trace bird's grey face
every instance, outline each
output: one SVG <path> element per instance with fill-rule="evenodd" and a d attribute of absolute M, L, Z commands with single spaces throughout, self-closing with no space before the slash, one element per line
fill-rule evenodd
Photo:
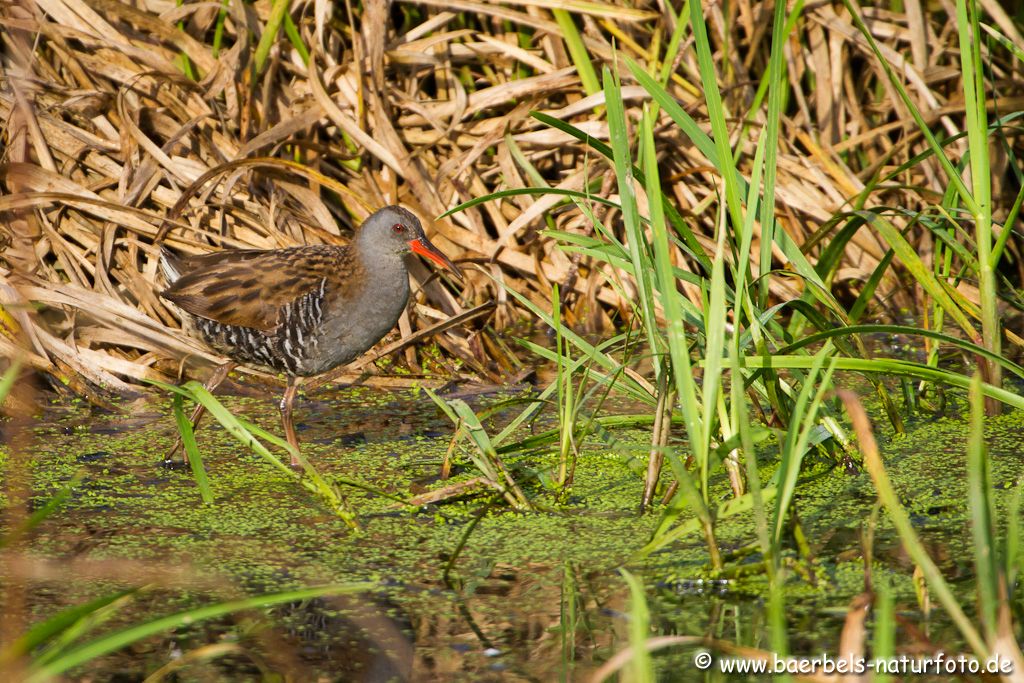
<path fill-rule="evenodd" d="M 461 271 L 427 239 L 420 222 L 410 211 L 398 206 L 390 206 L 373 213 L 364 224 L 359 237 L 368 248 L 377 251 L 384 251 L 404 255 L 411 251 L 433 261 L 442 267 L 449 269 L 461 279 Z"/>
<path fill-rule="evenodd" d="M 403 254 L 408 253 L 412 250 L 411 242 L 424 237 L 422 225 L 418 218 L 410 212 L 400 207 L 389 207 L 381 212 L 383 221 L 382 229 L 386 236 L 384 238 L 392 247 L 395 252 Z"/>

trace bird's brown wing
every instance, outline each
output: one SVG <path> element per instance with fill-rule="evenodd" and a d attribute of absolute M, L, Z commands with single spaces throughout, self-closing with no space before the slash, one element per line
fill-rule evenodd
<path fill-rule="evenodd" d="M 349 249 L 332 247 L 309 246 L 270 251 L 252 250 L 230 250 L 181 259 L 183 274 L 160 295 L 189 313 L 224 324 L 271 332 L 277 327 L 287 306 L 313 291 L 326 291 L 327 286 L 353 279 L 344 275 L 351 274 L 356 265 Z"/>

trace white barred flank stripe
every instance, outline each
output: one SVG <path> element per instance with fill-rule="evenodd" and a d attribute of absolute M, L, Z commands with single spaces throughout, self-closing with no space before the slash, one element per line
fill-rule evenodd
<path fill-rule="evenodd" d="M 270 333 L 251 328 L 223 324 L 206 318 L 195 317 L 197 328 L 209 345 L 239 360 L 265 366 L 275 370 L 295 375 L 302 374 L 303 367 L 308 360 L 316 356 L 318 347 L 317 329 L 323 321 L 323 306 L 327 283 L 327 279 L 321 279 L 318 287 L 283 308 L 279 325 Z"/>

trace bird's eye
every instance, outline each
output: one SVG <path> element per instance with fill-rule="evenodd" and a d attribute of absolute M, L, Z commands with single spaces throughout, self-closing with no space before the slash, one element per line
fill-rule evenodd
<path fill-rule="evenodd" d="M 392 228 L 393 232 L 399 234 L 405 232 L 406 228 L 405 225 L 399 223 L 392 226 Z"/>

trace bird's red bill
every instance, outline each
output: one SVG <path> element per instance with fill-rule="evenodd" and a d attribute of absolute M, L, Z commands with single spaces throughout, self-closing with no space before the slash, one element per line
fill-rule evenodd
<path fill-rule="evenodd" d="M 455 275 L 461 279 L 463 277 L 460 269 L 446 256 L 425 238 L 417 238 L 408 242 L 413 252 L 431 260 L 439 265 L 452 271 Z"/>

